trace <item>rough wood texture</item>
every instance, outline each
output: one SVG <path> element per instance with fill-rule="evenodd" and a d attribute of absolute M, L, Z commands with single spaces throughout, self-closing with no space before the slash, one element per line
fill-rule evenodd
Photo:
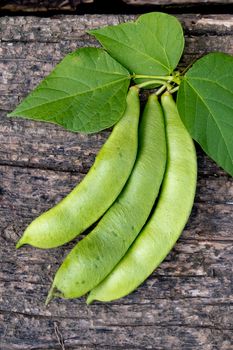
<path fill-rule="evenodd" d="M 163 6 L 167 5 L 172 6 L 183 6 L 181 7 L 187 6 L 191 6 L 198 5 L 196 6 L 207 5 L 228 5 L 233 4 L 233 0 L 121 0 L 124 2 L 129 5 L 140 6 Z"/>
<path fill-rule="evenodd" d="M 109 24 L 114 24 L 134 18 L 131 16 L 93 16 L 71 17 L 61 16 L 56 18 L 14 17 L 1 18 L 1 30 L 2 36 L 0 69 L 2 73 L 2 83 L 0 89 L 1 110 L 0 115 L 0 240 L 1 254 L 0 287 L 1 313 L 0 320 L 1 350 L 84 349 L 113 349 L 200 350 L 233 350 L 233 285 L 232 264 L 233 180 L 198 148 L 199 177 L 195 204 L 190 219 L 180 240 L 164 262 L 138 290 L 124 299 L 108 304 L 95 303 L 87 308 L 83 299 L 69 301 L 56 300 L 45 309 L 44 301 L 55 271 L 74 242 L 57 249 L 46 251 L 26 247 L 16 251 L 14 245 L 28 223 L 42 212 L 52 206 L 64 196 L 80 181 L 91 165 L 98 150 L 109 135 L 109 130 L 93 135 L 84 135 L 67 132 L 57 126 L 20 119 L 10 119 L 5 116 L 52 68 L 67 52 L 82 46 L 96 45 L 96 41 L 84 33 L 86 29 Z M 186 15 L 179 17 L 184 26 L 187 44 L 181 67 L 207 52 L 217 50 L 233 53 L 233 16 L 217 16 Z"/>
<path fill-rule="evenodd" d="M 0 10 L 16 12 L 22 11 L 25 12 L 36 12 L 59 11 L 75 11 L 80 3 L 91 3 L 95 0 L 51 0 L 53 1 L 46 0 L 42 1 L 36 0 L 2 0 L 0 3 Z"/>

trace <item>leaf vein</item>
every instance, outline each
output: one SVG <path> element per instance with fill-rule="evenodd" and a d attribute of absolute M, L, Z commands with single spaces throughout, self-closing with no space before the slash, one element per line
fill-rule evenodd
<path fill-rule="evenodd" d="M 138 53 L 142 56 L 146 57 L 149 61 L 153 61 L 155 62 L 164 68 L 169 72 L 169 67 L 167 67 L 159 61 L 155 59 L 155 58 L 151 56 L 146 53 L 144 53 L 136 48 L 137 47 L 132 47 L 129 45 L 111 37 L 109 38 L 107 35 L 99 34 L 101 36 L 111 40 L 125 47 L 135 51 Z M 104 44 L 103 46 L 105 47 Z"/>
<path fill-rule="evenodd" d="M 211 117 L 212 115 L 212 119 L 215 123 L 221 135 L 223 140 L 224 140 L 224 143 L 226 147 L 226 149 L 229 155 L 230 160 L 231 158 L 231 154 L 226 141 L 223 133 L 220 127 L 220 125 L 218 125 L 218 123 L 215 118 L 213 113 L 211 111 L 208 105 L 204 100 L 202 96 L 199 94 L 198 90 L 197 90 L 191 85 L 189 81 L 187 81 L 187 84 L 191 87 L 189 88 L 193 89 L 196 94 L 202 102 L 207 109 L 210 114 Z"/>
<path fill-rule="evenodd" d="M 52 100 L 48 102 L 43 103 L 39 105 L 34 106 L 34 107 L 25 108 L 21 111 L 24 112 L 40 107 L 55 103 L 56 102 L 64 100 L 68 100 L 68 99 L 76 97 L 89 93 L 105 88 L 114 84 L 116 84 L 122 81 L 126 80 L 125 76 L 124 78 L 119 79 L 97 87 L 87 90 L 83 91 L 79 93 L 76 93 L 72 95 L 66 96 L 68 97 L 64 97 L 54 100 Z M 17 112 L 17 109 L 14 111 Z"/>

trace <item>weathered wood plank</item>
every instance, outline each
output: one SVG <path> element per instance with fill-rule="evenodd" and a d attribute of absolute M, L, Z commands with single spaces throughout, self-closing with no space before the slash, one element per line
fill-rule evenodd
<path fill-rule="evenodd" d="M 36 123 L 29 121 L 17 119 L 6 118 L 4 113 L 0 111 L 0 142 L 1 146 L 0 151 L 0 163 L 5 164 L 50 169 L 61 171 L 79 172 L 86 173 L 93 162 L 96 154 L 109 135 L 110 131 L 104 131 L 98 134 L 87 135 L 78 133 L 73 133 L 63 130 L 59 127 L 43 123 Z"/>
<path fill-rule="evenodd" d="M 3 166 L 0 170 L 3 188 L 1 199 L 2 234 L 0 238 L 1 246 L 5 246 L 2 256 L 2 275 L 0 279 L 6 279 L 6 283 L 11 282 L 15 283 L 22 282 L 39 284 L 43 281 L 46 292 L 48 288 L 48 282 L 52 277 L 57 267 L 74 243 L 54 250 L 44 251 L 29 247 L 16 251 L 13 246 L 28 222 L 42 211 L 48 209 L 72 188 L 81 178 L 80 174 L 73 174 L 34 169 L 28 169 Z M 215 279 L 232 279 L 232 230 L 233 212 L 231 204 L 227 204 L 233 197 L 231 192 L 223 191 L 224 195 L 220 192 L 215 195 L 219 204 L 208 205 L 209 190 L 212 186 L 213 178 L 199 185 L 196 197 L 197 201 L 187 227 L 178 243 L 168 257 L 155 274 L 155 281 L 158 276 L 162 277 L 183 278 L 192 276 L 197 278 L 196 289 L 204 287 L 205 292 L 212 278 L 212 292 Z M 164 296 L 160 286 L 156 293 L 148 290 L 148 300 L 153 295 Z M 202 277 L 211 277 L 208 282 L 198 280 Z M 221 178 L 222 186 L 227 186 L 225 178 Z M 204 196 L 199 204 L 198 199 L 202 191 Z M 166 293 L 172 293 L 170 288 L 165 287 Z M 45 272 L 45 280 L 42 275 L 41 271 Z M 220 284 L 220 289 L 226 288 Z M 9 217 L 9 208 L 12 213 Z M 227 296 L 226 290 L 223 296 Z M 203 285 L 198 287 L 198 283 Z M 7 291 L 9 288 L 2 289 Z M 173 289 L 175 285 L 173 280 Z"/>
<path fill-rule="evenodd" d="M 21 338 L 18 339 L 18 343 L 8 336 L 3 339 L 3 350 L 24 349 L 42 350 L 43 349 L 61 349 L 56 338 L 55 329 L 55 324 L 57 325 L 60 332 L 68 349 L 97 349 L 101 348 L 108 349 L 112 348 L 121 349 L 171 349 L 171 343 L 174 349 L 183 349 L 187 350 L 200 349 L 212 350 L 213 349 L 230 350 L 232 345 L 231 338 L 232 329 L 205 328 L 200 325 L 199 327 L 176 325 L 155 325 L 153 324 L 145 326 L 140 324 L 135 326 L 127 325 L 110 325 L 108 319 L 107 313 L 104 326 L 96 326 L 96 321 L 85 320 L 81 320 L 77 326 L 78 319 L 60 319 L 40 318 L 27 315 L 22 315 L 18 314 L 16 318 L 14 314 L 7 315 L 3 314 L 3 321 L 7 322 L 9 326 L 7 332 L 13 335 L 16 329 Z M 184 338 L 180 339 L 176 335 L 181 332 Z M 35 338 L 40 340 L 35 344 Z M 163 339 L 163 344 L 161 347 L 161 339 Z M 169 333 L 169 337 L 164 336 Z"/>
<path fill-rule="evenodd" d="M 19 219 L 20 227 L 16 230 L 20 232 L 21 226 L 27 223 L 42 212 L 50 208 L 67 194 L 82 178 L 84 174 L 79 173 L 59 172 L 55 171 L 11 166 L 0 166 L 0 174 L 1 180 L 0 189 L 1 211 L 7 213 L 11 208 L 12 212 L 11 217 L 2 215 L 1 222 L 6 226 L 11 225 L 13 215 L 15 224 Z M 193 211 L 192 218 L 187 227 L 188 230 L 187 237 L 207 240 L 232 240 L 232 229 L 231 225 L 233 217 L 233 179 L 222 176 L 218 178 L 209 176 L 206 178 L 200 178 L 198 182 L 197 192 Z M 27 221 L 24 224 L 20 218 Z M 4 229 L 2 233 L 4 237 Z"/>
<path fill-rule="evenodd" d="M 140 288 L 130 296 L 116 302 L 105 305 L 98 303 L 88 307 L 84 304 L 83 298 L 71 301 L 55 301 L 46 309 L 43 304 L 49 284 L 51 269 L 49 258 L 46 252 L 40 251 L 42 255 L 39 261 L 35 259 L 35 254 L 30 254 L 34 248 L 28 248 L 28 254 L 34 257 L 29 265 L 22 251 L 17 253 L 18 259 L 10 262 L 1 269 L 11 270 L 11 274 L 7 273 L 10 279 L 1 281 L 0 290 L 3 290 L 2 297 L 2 311 L 6 345 L 6 349 L 17 349 L 18 343 L 24 349 L 44 349 L 55 348 L 56 340 L 54 336 L 54 323 L 58 322 L 69 349 L 85 344 L 91 348 L 94 336 L 94 344 L 112 348 L 111 338 L 103 338 L 101 333 L 114 335 L 114 347 L 120 348 L 124 345 L 127 349 L 131 346 L 138 348 L 150 348 L 152 343 L 148 333 L 153 329 L 157 336 L 153 347 L 161 349 L 171 349 L 170 337 L 172 328 L 176 328 L 173 341 L 179 344 L 183 342 L 184 346 L 177 349 L 192 349 L 206 347 L 214 344 L 215 332 L 221 330 L 224 335 L 216 345 L 221 345 L 227 334 L 228 345 L 230 350 L 230 331 L 232 331 L 232 279 L 220 276 L 164 276 L 156 273 Z M 194 334 L 197 343 L 188 342 L 185 332 Z M 56 259 L 54 255 L 52 270 L 56 265 Z M 204 337 L 205 330 L 209 334 L 208 339 Z M 80 332 L 89 334 L 84 337 Z M 140 339 L 137 334 L 143 332 Z M 130 333 L 124 331 L 125 327 Z M 162 327 L 163 333 L 159 332 Z M 199 339 L 198 334 L 202 334 Z M 72 336 L 76 333 L 76 337 Z"/>
<path fill-rule="evenodd" d="M 196 204 L 188 226 L 179 242 L 164 262 L 142 287 L 128 297 L 109 305 L 95 304 L 89 308 L 84 304 L 83 298 L 73 301 L 54 301 L 47 310 L 43 304 L 54 274 L 60 263 L 73 244 L 53 250 L 43 251 L 29 247 L 16 251 L 14 245 L 19 233 L 32 218 L 53 204 L 69 191 L 82 176 L 75 174 L 34 169 L 29 169 L 3 166 L 0 171 L 3 187 L 1 202 L 2 231 L 0 241 L 0 246 L 4 247 L 1 262 L 0 286 L 1 306 L 5 337 L 3 337 L 3 349 L 55 349 L 56 339 L 54 327 L 57 322 L 69 349 L 85 346 L 89 349 L 96 346 L 112 348 L 108 334 L 116 337 L 115 344 L 117 348 L 133 347 L 137 349 L 150 347 L 151 342 L 148 332 L 154 331 L 156 349 L 169 349 L 171 332 L 176 329 L 171 339 L 182 349 L 180 344 L 184 344 L 185 349 L 208 346 L 212 347 L 219 330 L 222 330 L 222 337 L 218 338 L 217 347 L 227 340 L 225 349 L 229 347 L 232 322 L 231 306 L 233 301 L 232 285 L 232 229 L 231 224 L 233 217 L 232 205 L 226 204 L 232 198 L 231 190 L 226 192 L 226 178 L 220 177 L 219 193 L 214 194 L 220 204 L 207 205 L 208 199 L 212 199 L 211 188 L 216 178 L 205 180 L 199 184 L 197 198 L 201 202 Z M 189 342 L 189 334 L 193 334 L 196 342 Z M 78 335 L 80 331 L 89 335 L 85 337 Z M 143 332 L 144 336 L 137 338 L 139 332 Z M 196 230 L 202 233 L 196 236 Z M 89 337 L 97 342 L 91 342 Z M 221 193 L 221 187 L 225 188 Z M 30 335 L 25 337 L 26 332 Z"/>
<path fill-rule="evenodd" d="M 53 1 L 45 0 L 41 1 L 37 0 L 2 0 L 0 4 L 0 11 L 21 12 L 39 12 L 56 11 L 63 12 L 61 11 L 66 11 L 73 12 L 77 10 L 80 3 L 91 3 L 95 0 L 51 0 Z"/>
<path fill-rule="evenodd" d="M 95 2 L 95 11 L 101 12 L 105 13 L 106 9 L 109 11 L 110 7 L 108 3 L 103 1 L 91 0 L 54 0 L 50 1 L 46 0 L 41 1 L 37 0 L 2 0 L 0 3 L 0 11 L 10 12 L 14 13 L 17 12 L 34 13 L 59 12 L 70 12 L 70 13 L 79 11 L 79 5 L 82 4 L 91 3 Z M 121 13 L 125 11 L 130 11 L 130 8 L 136 6 L 140 8 L 141 7 L 159 8 L 164 7 L 171 9 L 176 9 L 192 7 L 197 7 L 201 9 L 203 5 L 211 10 L 212 5 L 219 6 L 224 6 L 232 4 L 233 0 L 123 0 L 119 1 L 115 0 L 117 1 L 113 1 L 111 8 L 113 13 Z"/>
<path fill-rule="evenodd" d="M 2 17 L 0 22 L 2 37 L 2 41 L 13 42 L 19 41 L 26 42 L 30 42 L 34 41 L 39 42 L 55 42 L 60 43 L 61 40 L 77 40 L 83 37 L 87 40 L 87 46 L 89 43 L 89 36 L 85 34 L 86 30 L 108 25 L 116 25 L 122 22 L 133 20 L 139 16 L 135 15 L 98 15 L 66 16 L 60 15 L 52 18 L 28 16 L 27 17 L 19 16 L 12 17 L 6 16 Z M 217 14 L 213 15 L 191 14 L 175 15 L 182 22 L 185 32 L 189 32 L 206 34 L 211 31 L 221 36 L 224 35 L 231 34 L 233 29 L 232 18 L 232 14 Z"/>
<path fill-rule="evenodd" d="M 156 271 L 155 275 L 150 278 L 147 283 L 148 290 L 143 289 L 143 294 L 138 291 L 133 295 L 128 297 L 128 300 L 140 303 L 140 296 L 148 301 L 155 296 L 150 287 L 151 283 L 153 284 L 158 283 L 156 290 L 157 297 L 165 298 L 168 295 L 174 295 L 174 291 L 163 289 L 163 285 L 170 288 L 174 283 L 174 288 L 177 289 L 177 299 L 187 296 L 187 297 L 200 296 L 208 291 L 209 286 L 213 288 L 212 292 L 208 292 L 212 297 L 218 293 L 218 297 L 224 300 L 232 300 L 230 281 L 233 282 L 231 274 L 232 268 L 232 241 L 223 241 L 219 242 L 211 241 L 191 241 L 183 239 L 178 242 L 173 250 L 163 263 Z M 3 283 L 1 294 L 6 298 L 15 299 L 15 296 L 8 295 L 8 286 L 13 283 L 17 287 L 20 283 L 22 287 L 27 284 L 40 284 L 44 289 L 43 297 L 48 293 L 49 283 L 52 279 L 56 270 L 64 257 L 69 251 L 74 244 L 70 244 L 63 249 L 59 248 L 50 252 L 39 251 L 27 246 L 21 252 L 11 252 L 14 248 L 12 240 L 10 246 L 5 252 L 2 257 L 0 278 Z M 179 291 L 179 287 L 186 285 L 185 291 Z M 190 285 L 190 275 L 193 279 L 193 283 Z M 220 281 L 225 281 L 221 288 Z M 5 243 L 3 238 L 0 243 Z M 195 285 L 195 291 L 192 291 Z M 25 297 L 27 292 L 25 289 Z M 38 300 L 42 300 L 40 296 Z M 145 285 L 141 288 L 146 288 Z M 3 303 L 3 306 L 7 304 Z"/>
<path fill-rule="evenodd" d="M 0 166 L 1 184 L 0 186 L 1 190 L 1 208 L 6 208 L 12 203 L 19 205 L 23 209 L 22 205 L 25 206 L 25 210 L 28 211 L 29 207 L 37 204 L 41 210 L 45 210 L 49 200 L 52 205 L 66 194 L 81 180 L 85 173 L 82 167 L 83 173 L 75 173 L 46 170 L 35 168 L 28 168 L 12 166 Z M 198 179 L 197 190 L 195 201 L 196 204 L 210 204 L 223 205 L 232 205 L 233 193 L 233 178 L 225 176 L 217 177 L 213 176 L 209 176 Z M 42 196 L 46 193 L 46 199 Z M 26 201 L 32 201 L 27 204 Z"/>
<path fill-rule="evenodd" d="M 207 6 L 214 5 L 228 5 L 233 4 L 233 0 L 121 0 L 124 2 L 129 5 L 138 6 L 167 6 L 165 5 L 174 6 L 183 6 L 181 7 L 190 6 L 195 6 L 193 5 L 199 6 L 203 5 Z"/>
<path fill-rule="evenodd" d="M 14 51 L 12 56 L 12 42 L 3 43 L 1 49 L 1 57 L 0 68 L 3 73 L 3 83 L 0 91 L 1 105 L 1 109 L 8 111 L 18 104 L 18 102 L 44 78 L 52 69 L 58 61 L 62 59 L 67 53 L 85 45 L 92 46 L 96 44 L 92 38 L 88 41 L 82 38 L 81 40 L 63 41 L 59 43 L 38 43 L 34 42 L 18 43 L 14 43 L 13 49 Z M 181 69 L 191 63 L 204 54 L 214 51 L 222 51 L 233 55 L 233 38 L 232 34 L 220 36 L 210 34 L 201 36 L 192 34 L 186 37 L 186 48 L 180 64 Z M 205 39 L 208 35 L 208 41 Z M 233 24 L 233 16 L 232 21 Z"/>
<path fill-rule="evenodd" d="M 48 169 L 62 171 L 79 172 L 86 173 L 92 164 L 97 153 L 102 145 L 110 134 L 109 130 L 96 134 L 88 135 L 77 133 L 72 133 L 64 130 L 58 126 L 26 120 L 14 118 L 6 118 L 6 112 L 0 111 L 0 164 L 23 166 L 35 168 Z M 197 149 L 199 172 L 199 176 L 227 176 L 225 172 L 220 168 L 196 145 Z"/>

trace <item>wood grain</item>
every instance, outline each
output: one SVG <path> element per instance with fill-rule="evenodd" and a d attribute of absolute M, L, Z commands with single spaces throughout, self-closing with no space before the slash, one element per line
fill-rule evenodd
<path fill-rule="evenodd" d="M 56 11 L 63 12 L 61 11 L 73 12 L 77 10 L 79 4 L 82 3 L 91 3 L 95 0 L 51 0 L 53 1 L 45 0 L 41 1 L 37 0 L 2 0 L 0 3 L 0 10 L 4 11 L 17 12 L 41 12 Z"/>
<path fill-rule="evenodd" d="M 194 6 L 194 5 L 199 6 L 206 5 L 204 6 L 219 5 L 225 6 L 223 5 L 229 5 L 233 3 L 233 0 L 123 0 L 126 4 L 136 6 L 178 6 L 182 7 L 189 6 Z"/>
<path fill-rule="evenodd" d="M 58 16 L 51 18 L 25 17 L 1 17 L 0 22 L 1 29 L 0 67 L 3 79 L 0 88 L 0 239 L 1 254 L 0 285 L 0 322 L 1 350 L 84 349 L 132 349 L 231 350 L 233 346 L 233 276 L 232 272 L 233 190 L 233 180 L 197 147 L 199 172 L 197 192 L 191 217 L 179 241 L 164 262 L 139 289 L 127 297 L 109 304 L 96 303 L 87 307 L 84 298 L 66 301 L 56 300 L 46 308 L 44 301 L 55 272 L 67 253 L 80 238 L 60 248 L 44 251 L 30 247 L 14 250 L 15 243 L 31 220 L 63 198 L 84 176 L 93 162 L 96 154 L 109 135 L 110 129 L 94 135 L 77 134 L 65 131 L 57 126 L 15 118 L 7 118 L 6 114 L 45 76 L 66 53 L 83 46 L 97 45 L 96 41 L 84 32 L 88 29 L 110 24 L 115 24 L 135 18 L 135 16 L 87 15 L 82 17 L 68 16 Z M 181 15 L 180 19 L 185 29 L 186 47 L 180 67 L 189 64 L 193 59 L 213 50 L 233 53 L 233 17 L 229 15 Z"/>

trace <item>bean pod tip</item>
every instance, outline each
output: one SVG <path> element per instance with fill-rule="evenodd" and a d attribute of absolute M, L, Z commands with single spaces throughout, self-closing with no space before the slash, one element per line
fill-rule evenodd
<path fill-rule="evenodd" d="M 19 239 L 15 246 L 16 248 L 17 249 L 18 249 L 24 245 L 25 243 L 25 241 L 24 243 L 22 239 L 23 238 Z"/>

